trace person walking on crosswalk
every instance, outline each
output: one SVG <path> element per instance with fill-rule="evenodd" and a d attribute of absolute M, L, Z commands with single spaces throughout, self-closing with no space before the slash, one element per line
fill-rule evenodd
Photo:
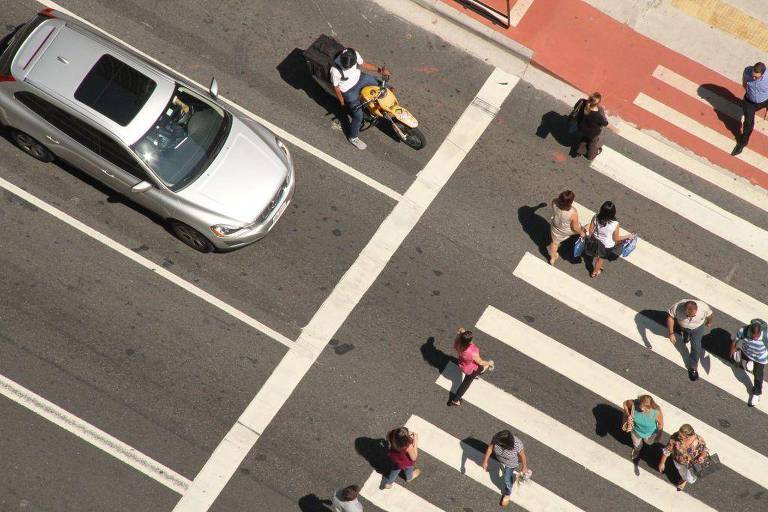
<path fill-rule="evenodd" d="M 501 465 L 503 469 L 503 473 L 504 487 L 500 504 L 503 507 L 509 506 L 514 482 L 517 477 L 516 474 L 517 467 L 521 465 L 519 474 L 526 478 L 530 476 L 527 456 L 524 450 L 524 446 L 521 439 L 508 430 L 504 430 L 497 433 L 489 443 L 482 462 L 482 466 L 484 470 L 488 469 L 489 461 L 492 454 Z"/>
<path fill-rule="evenodd" d="M 473 333 L 460 327 L 457 332 L 454 342 L 454 348 L 458 356 L 459 366 L 464 376 L 462 381 L 457 389 L 449 398 L 447 406 L 457 406 L 461 405 L 461 399 L 474 379 L 491 368 L 493 364 L 493 360 L 485 360 L 480 357 L 479 348 L 473 342 Z"/>
<path fill-rule="evenodd" d="M 761 396 L 765 366 L 768 362 L 768 334 L 765 321 L 755 318 L 750 324 L 739 329 L 731 343 L 730 354 L 731 359 L 747 371 L 753 372 L 754 384 L 748 404 L 752 407 L 758 405 Z"/>
<path fill-rule="evenodd" d="M 692 466 L 695 462 L 700 462 L 707 458 L 709 452 L 704 440 L 702 437 L 696 434 L 692 426 L 688 424 L 683 424 L 676 433 L 671 436 L 669 441 L 662 453 L 658 468 L 659 472 L 663 473 L 665 469 L 667 459 L 671 456 L 674 464 L 680 476 L 681 480 L 677 485 L 677 489 L 682 491 L 688 483 L 695 483 L 697 478 L 693 471 Z"/>
<path fill-rule="evenodd" d="M 414 432 L 410 432 L 408 428 L 404 427 L 400 427 L 391 431 L 387 434 L 387 439 L 389 443 L 389 448 L 388 457 L 391 463 L 391 469 L 388 475 L 383 479 L 383 489 L 391 489 L 395 481 L 401 472 L 404 473 L 406 482 L 410 482 L 419 476 L 421 472 L 420 469 L 415 468 L 415 464 L 418 457 L 418 434 Z"/>
<path fill-rule="evenodd" d="M 580 156 L 586 156 L 589 161 L 594 160 L 598 154 L 602 153 L 602 142 L 600 138 L 602 132 L 602 128 L 609 124 L 603 108 L 601 105 L 602 97 L 600 93 L 594 92 L 587 100 L 579 110 L 576 116 L 578 129 L 581 134 L 581 139 L 575 153 Z"/>
<path fill-rule="evenodd" d="M 706 328 L 711 327 L 713 318 L 713 312 L 708 304 L 702 301 L 690 299 L 685 299 L 672 304 L 667 313 L 667 319 L 668 337 L 672 343 L 677 343 L 677 333 L 681 332 L 683 343 L 691 342 L 688 373 L 691 381 L 695 381 L 699 378 L 697 369 L 699 362 L 704 355 L 704 350 L 702 346 L 702 338 Z"/>
<path fill-rule="evenodd" d="M 619 223 L 616 219 L 616 208 L 613 202 L 607 201 L 602 204 L 599 212 L 592 219 L 588 227 L 588 235 L 585 244 L 585 248 L 584 252 L 589 256 L 596 257 L 591 274 L 593 278 L 598 277 L 602 272 L 605 259 L 611 255 L 615 255 L 619 247 L 619 243 L 632 238 L 633 234 L 620 235 Z"/>
<path fill-rule="evenodd" d="M 332 499 L 333 512 L 363 512 L 363 508 L 358 498 L 360 489 L 357 485 L 351 485 L 333 492 Z"/>
<path fill-rule="evenodd" d="M 735 156 L 741 153 L 748 143 L 754 126 L 755 112 L 768 106 L 768 79 L 765 78 L 766 65 L 758 61 L 755 65 L 747 67 L 744 71 L 742 81 L 745 92 L 742 104 L 744 118 L 741 137 L 737 139 L 737 143 L 731 154 Z"/>
<path fill-rule="evenodd" d="M 578 212 L 572 205 L 576 195 L 570 190 L 565 190 L 558 195 L 558 197 L 552 200 L 551 204 L 553 211 L 550 224 L 550 229 L 551 241 L 547 248 L 549 256 L 549 264 L 554 265 L 555 261 L 559 258 L 558 249 L 561 243 L 572 235 L 577 234 L 583 236 L 584 230 L 579 221 Z"/>
<path fill-rule="evenodd" d="M 633 447 L 631 454 L 631 460 L 634 461 L 638 458 L 644 444 L 649 445 L 653 445 L 657 440 L 663 430 L 663 415 L 660 407 L 655 402 L 651 396 L 646 394 L 638 396 L 637 399 L 628 399 L 623 404 L 624 416 L 625 420 L 622 429 L 629 432 Z"/>

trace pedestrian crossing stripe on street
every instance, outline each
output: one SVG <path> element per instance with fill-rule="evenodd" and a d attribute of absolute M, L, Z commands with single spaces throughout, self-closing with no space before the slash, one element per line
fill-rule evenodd
<path fill-rule="evenodd" d="M 360 495 L 379 508 L 387 512 L 444 512 L 443 510 L 433 505 L 416 494 L 396 483 L 390 489 L 384 490 L 380 488 L 382 480 L 382 475 L 373 471 L 361 489 Z"/>
<path fill-rule="evenodd" d="M 719 455 L 721 462 L 743 476 L 768 489 L 768 476 L 764 470 L 768 465 L 768 458 L 675 406 L 652 392 L 622 377 L 575 351 L 492 306 L 488 306 L 476 326 L 501 342 L 536 361 L 544 361 L 547 367 L 619 407 L 626 400 L 644 394 L 651 394 L 662 409 L 667 432 L 673 432 L 682 424 L 692 424 L 697 433 L 703 436 L 711 450 Z M 624 329 L 631 329 L 635 326 L 629 324 Z"/>
<path fill-rule="evenodd" d="M 638 477 L 633 472 L 633 466 L 627 457 L 622 457 L 501 389 L 484 380 L 476 379 L 464 395 L 463 400 L 474 405 L 520 432 L 534 438 L 595 474 L 660 510 L 695 510 L 699 512 L 707 512 L 716 510 L 686 493 L 677 492 L 674 485 L 640 467 Z M 454 363 L 449 363 L 438 378 L 436 384 L 449 392 L 455 390 L 461 381 L 461 372 Z"/>
<path fill-rule="evenodd" d="M 548 264 L 530 253 L 526 253 L 513 272 L 515 276 L 586 317 L 611 329 L 622 336 L 652 351 L 683 369 L 687 369 L 686 365 L 688 350 L 684 345 L 673 345 L 668 339 L 665 327 Z M 742 369 L 734 369 L 731 364 L 714 355 L 708 354 L 709 365 L 700 364 L 700 370 L 706 371 L 706 381 L 741 400 L 746 401 L 752 388 L 752 376 Z M 768 414 L 768 404 L 762 402 L 755 407 L 763 412 Z"/>
<path fill-rule="evenodd" d="M 608 147 L 604 147 L 600 157 L 592 161 L 591 166 L 596 171 L 691 222 L 763 260 L 768 262 L 768 232 L 729 212 L 709 201 L 695 194 Z"/>
<path fill-rule="evenodd" d="M 501 474 L 501 466 L 493 457 L 489 462 L 489 470 L 484 470 L 481 465 L 484 454 L 416 415 L 412 415 L 405 426 L 410 430 L 419 434 L 419 449 L 429 454 L 434 458 L 444 463 L 492 491 L 500 493 L 503 487 L 503 482 Z M 516 485 L 511 496 L 511 502 L 530 512 L 578 512 L 582 510 L 553 492 L 531 480 L 520 485 Z"/>
<path fill-rule="evenodd" d="M 653 276 L 687 292 L 691 296 L 702 300 L 711 306 L 740 321 L 745 323 L 754 318 L 762 318 L 768 315 L 768 308 L 763 304 L 751 296 L 719 280 L 705 272 L 656 247 L 644 238 L 629 257 L 623 259 Z M 596 213 L 574 201 L 573 205 L 578 212 L 581 223 L 587 223 Z M 622 228 L 621 234 L 627 234 Z"/>

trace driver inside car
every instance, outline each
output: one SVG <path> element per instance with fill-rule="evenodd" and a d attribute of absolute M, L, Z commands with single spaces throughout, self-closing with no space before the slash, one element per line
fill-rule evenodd
<path fill-rule="evenodd" d="M 389 71 L 384 67 L 380 67 L 374 64 L 365 62 L 357 51 L 351 48 L 346 48 L 336 58 L 330 70 L 330 78 L 336 95 L 341 105 L 349 108 L 351 119 L 350 130 L 348 136 L 349 142 L 359 149 L 364 150 L 368 146 L 358 137 L 363 120 L 363 113 L 360 107 L 360 94 L 363 87 L 370 86 L 377 86 L 379 82 L 371 75 L 363 72 L 363 70 L 380 73 L 382 76 L 389 75 Z"/>

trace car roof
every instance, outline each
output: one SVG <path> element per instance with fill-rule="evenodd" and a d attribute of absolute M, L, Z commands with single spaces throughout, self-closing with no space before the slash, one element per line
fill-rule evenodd
<path fill-rule="evenodd" d="M 167 106 L 175 87 L 174 80 L 147 65 L 102 37 L 67 20 L 51 19 L 45 21 L 33 31 L 21 47 L 13 64 L 14 75 L 53 96 L 97 123 L 129 146 L 145 134 Z M 76 93 L 86 77 L 104 55 L 112 56 L 155 83 L 154 87 L 136 114 L 126 124 L 122 125 L 96 109 L 76 99 Z"/>

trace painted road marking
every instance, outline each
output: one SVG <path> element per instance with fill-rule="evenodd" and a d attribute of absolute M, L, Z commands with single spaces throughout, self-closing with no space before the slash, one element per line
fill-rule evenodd
<path fill-rule="evenodd" d="M 690 295 L 706 302 L 711 306 L 740 321 L 746 323 L 755 318 L 763 318 L 768 315 L 768 308 L 753 297 L 723 282 L 703 271 L 658 248 L 643 238 L 629 257 L 623 259 L 644 271 L 686 292 Z M 580 219 L 589 220 L 596 214 L 584 206 L 574 202 L 574 206 L 577 210 Z M 622 228 L 621 234 L 627 234 Z"/>
<path fill-rule="evenodd" d="M 497 387 L 484 380 L 476 379 L 463 397 L 465 402 L 469 402 L 491 415 L 533 438 L 594 473 L 660 510 L 683 510 L 714 511 L 711 507 L 687 494 L 678 492 L 674 485 L 639 466 L 639 477 L 633 473 L 633 466 L 627 457 L 620 456 Z M 454 363 L 449 363 L 436 381 L 437 385 L 448 391 L 454 390 L 461 382 L 461 372 Z"/>
<path fill-rule="evenodd" d="M 418 433 L 419 439 L 419 449 L 428 453 L 433 457 L 472 479 L 492 491 L 500 493 L 503 489 L 502 466 L 492 457 L 489 462 L 489 470 L 483 470 L 481 465 L 484 454 L 416 415 L 412 415 L 405 425 L 412 431 Z M 526 510 L 538 512 L 578 512 L 582 510 L 558 495 L 531 480 L 515 487 L 511 497 L 513 503 Z"/>
<path fill-rule="evenodd" d="M 644 394 L 652 394 L 662 410 L 666 427 L 678 428 L 682 424 L 695 425 L 695 429 L 706 441 L 709 447 L 719 455 L 721 462 L 743 476 L 768 489 L 768 477 L 763 469 L 768 467 L 768 458 L 675 406 L 652 392 L 626 379 L 520 321 L 489 305 L 478 322 L 477 327 L 506 345 L 524 354 L 535 361 L 542 361 L 544 365 L 582 387 L 620 407 L 625 400 Z M 622 326 L 624 330 L 634 329 L 634 318 Z"/>
<path fill-rule="evenodd" d="M 397 205 L 387 217 L 304 329 L 292 349 L 286 354 L 194 480 L 189 490 L 176 505 L 174 512 L 202 512 L 208 509 L 278 412 L 331 339 L 382 271 L 396 251 L 488 126 L 519 79 L 496 68 L 449 133 L 447 137 Z"/>
<path fill-rule="evenodd" d="M 225 102 L 245 115 L 268 128 L 282 139 L 323 161 L 344 173 L 398 202 L 402 199 L 402 195 L 317 148 L 228 99 L 219 95 L 220 100 Z M 118 41 L 135 52 L 162 68 L 169 70 L 205 91 L 209 88 L 184 75 L 135 47 L 100 28 L 83 18 L 50 0 L 36 0 L 42 5 L 54 9 L 74 18 L 100 32 Z"/>
<path fill-rule="evenodd" d="M 730 153 L 736 144 L 734 139 L 704 125 L 641 92 L 634 100 L 634 104 L 696 137 L 708 143 L 725 152 Z M 768 168 L 768 158 L 746 147 L 741 154 L 735 157 L 765 173 Z"/>
<path fill-rule="evenodd" d="M 377 507 L 387 512 L 443 512 L 443 510 L 433 505 L 417 495 L 397 483 L 390 489 L 386 490 L 379 489 L 382 480 L 382 476 L 376 472 L 372 472 L 360 491 L 360 495 L 369 501 Z"/>
<path fill-rule="evenodd" d="M 698 84 L 675 72 L 659 64 L 652 74 L 652 76 L 672 87 L 695 99 L 736 120 L 740 122 L 743 114 L 742 106 L 723 97 L 712 91 L 702 87 Z M 755 116 L 755 120 L 754 129 L 764 134 L 768 135 L 768 121 L 759 116 Z"/>
<path fill-rule="evenodd" d="M 762 51 L 768 51 L 768 25 L 727 3 L 720 0 L 671 0 L 671 5 L 691 16 L 697 18 L 710 26 L 725 32 L 740 40 L 744 41 Z"/>
<path fill-rule="evenodd" d="M 604 147 L 601 157 L 592 161 L 591 168 L 633 191 L 662 206 L 674 213 L 763 260 L 768 262 L 768 231 L 758 227 L 684 188 L 672 181 L 654 172 L 611 148 Z"/>
<path fill-rule="evenodd" d="M 712 164 L 706 163 L 661 140 L 655 138 L 631 126 L 622 120 L 615 124 L 619 135 L 626 140 L 633 143 L 680 168 L 734 195 L 739 199 L 768 212 L 768 190 L 750 183 L 745 179 L 731 172 Z"/>
<path fill-rule="evenodd" d="M 513 7 L 510 10 L 509 14 L 509 18 L 510 26 L 516 27 L 520 22 L 525 15 L 532 4 L 534 0 L 516 0 Z"/>
<path fill-rule="evenodd" d="M 673 345 L 666 335 L 666 327 L 657 323 L 650 319 L 530 254 L 526 253 L 518 264 L 513 273 L 517 277 L 588 318 L 609 328 L 639 345 L 644 346 L 683 369 L 687 369 L 688 351 L 686 345 Z M 751 376 L 741 369 L 734 370 L 730 364 L 709 353 L 709 368 L 706 372 L 706 381 L 741 400 L 747 400 L 752 387 Z M 757 408 L 768 414 L 768 404 L 760 403 Z"/>
<path fill-rule="evenodd" d="M 179 494 L 183 494 L 191 483 L 188 479 L 170 469 L 117 439 L 82 420 L 4 376 L 0 375 L 0 394 L 38 415 L 133 468 Z"/>
<path fill-rule="evenodd" d="M 0 178 L 0 187 L 42 210 L 84 234 L 110 248 L 206 302 L 258 331 L 290 348 L 295 344 L 288 338 L 239 310 L 189 282 L 181 278 L 157 264 L 76 219 L 52 206 L 4 179 Z"/>

